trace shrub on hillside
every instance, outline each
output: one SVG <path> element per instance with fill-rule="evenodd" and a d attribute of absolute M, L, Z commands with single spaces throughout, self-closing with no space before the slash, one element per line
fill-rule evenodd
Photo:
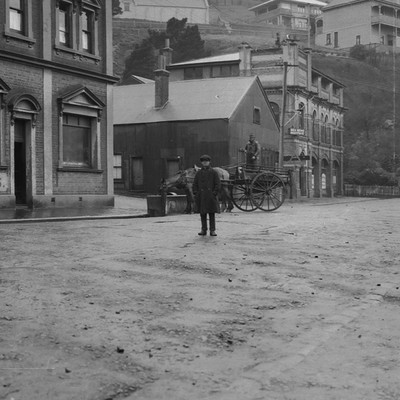
<path fill-rule="evenodd" d="M 371 58 L 376 53 L 374 49 L 367 48 L 366 46 L 362 45 L 354 45 L 350 50 L 350 57 L 361 61 L 365 61 Z"/>

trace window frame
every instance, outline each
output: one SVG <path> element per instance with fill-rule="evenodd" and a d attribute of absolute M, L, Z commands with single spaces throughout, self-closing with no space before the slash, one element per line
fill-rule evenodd
<path fill-rule="evenodd" d="M 256 106 L 254 106 L 253 109 L 253 124 L 261 125 L 261 108 Z"/>
<path fill-rule="evenodd" d="M 32 4 L 31 0 L 21 0 L 21 4 L 22 12 L 23 13 L 21 22 L 22 24 L 22 28 L 20 32 L 11 28 L 11 24 L 10 11 L 11 7 L 10 4 L 10 0 L 5 0 L 5 14 L 4 35 L 8 43 L 11 39 L 27 42 L 29 47 L 31 47 L 36 43 L 36 39 L 34 39 L 33 34 Z"/>
<path fill-rule="evenodd" d="M 74 37 L 74 29 L 73 6 L 72 2 L 66 1 L 60 1 L 56 9 L 56 28 L 57 32 L 56 39 L 56 44 L 62 46 L 69 48 L 73 48 L 75 42 Z M 66 43 L 60 42 L 60 10 L 62 7 L 66 9 L 65 15 L 66 17 L 66 23 L 67 27 L 65 32 L 67 37 Z"/>
<path fill-rule="evenodd" d="M 99 173 L 103 172 L 101 168 L 101 153 L 100 149 L 101 137 L 101 123 L 102 111 L 105 106 L 89 89 L 83 87 L 67 94 L 62 97 L 58 98 L 59 118 L 59 128 L 58 132 L 59 144 L 59 152 L 58 171 L 91 172 Z M 64 158 L 64 114 L 69 114 L 82 116 L 90 119 L 90 165 L 86 165 L 68 162 Z M 75 100 L 79 98 L 79 105 Z"/>
<path fill-rule="evenodd" d="M 331 33 L 327 33 L 326 36 L 326 45 L 332 45 L 332 42 Z"/>
<path fill-rule="evenodd" d="M 123 163 L 122 157 L 122 153 L 114 153 L 113 158 L 113 180 L 115 181 L 119 181 L 123 180 L 122 173 L 122 161 Z M 119 157 L 120 159 L 120 163 L 118 164 L 116 164 L 116 157 Z M 118 171 L 120 176 L 121 177 L 117 177 L 115 176 Z"/>
<path fill-rule="evenodd" d="M 67 113 L 63 113 L 63 165 L 67 167 L 75 168 L 92 169 L 94 160 L 93 147 L 93 127 L 93 117 L 88 116 L 79 114 L 74 114 L 69 112 Z M 66 128 L 72 129 L 75 128 L 85 134 L 87 143 L 87 145 L 82 148 L 83 152 L 87 151 L 87 161 L 83 160 L 84 161 L 66 161 L 67 156 L 66 151 L 66 137 L 69 133 Z M 78 122 L 77 124 L 67 122 L 68 117 L 75 118 Z M 87 125 L 80 124 L 80 119 L 88 121 Z"/>
<path fill-rule="evenodd" d="M 93 1 L 82 0 L 80 4 L 76 5 L 74 1 L 70 0 L 57 0 L 55 8 L 56 29 L 55 42 L 54 46 L 57 54 L 64 52 L 71 53 L 75 56 L 79 56 L 82 60 L 83 57 L 93 59 L 97 62 L 100 61 L 99 51 L 98 28 L 98 22 L 100 6 L 99 6 Z M 69 16 L 68 20 L 70 28 L 69 38 L 70 42 L 68 45 L 60 42 L 60 6 L 64 6 L 69 9 Z M 89 45 L 87 50 L 85 47 L 83 37 L 84 30 L 83 29 L 85 26 L 83 22 L 84 14 L 89 16 L 89 30 L 84 29 L 90 34 Z"/>

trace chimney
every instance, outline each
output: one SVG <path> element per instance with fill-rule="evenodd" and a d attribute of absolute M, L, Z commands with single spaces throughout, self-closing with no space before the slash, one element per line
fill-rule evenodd
<path fill-rule="evenodd" d="M 240 63 L 239 68 L 240 72 L 240 76 L 251 76 L 251 47 L 248 43 L 244 42 L 243 41 L 239 47 L 239 53 Z"/>
<path fill-rule="evenodd" d="M 165 66 L 168 67 L 171 63 L 172 65 L 172 54 L 173 50 L 174 49 L 170 48 L 170 40 L 171 39 L 167 38 L 165 40 L 165 46 L 161 51 L 161 53 L 164 57 L 165 55 Z"/>
<path fill-rule="evenodd" d="M 166 60 L 164 55 L 160 54 L 158 60 L 158 69 L 154 71 L 155 79 L 155 108 L 158 109 L 164 108 L 167 103 L 169 98 L 169 73 L 166 69 Z"/>

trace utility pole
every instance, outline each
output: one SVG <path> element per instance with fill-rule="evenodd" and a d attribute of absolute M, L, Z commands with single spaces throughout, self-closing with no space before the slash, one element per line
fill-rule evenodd
<path fill-rule="evenodd" d="M 283 82 L 282 103 L 280 131 L 279 152 L 279 168 L 283 168 L 284 147 L 284 143 L 285 121 L 286 108 L 287 86 L 287 76 L 288 62 L 284 61 L 283 64 L 284 71 L 283 76 Z"/>

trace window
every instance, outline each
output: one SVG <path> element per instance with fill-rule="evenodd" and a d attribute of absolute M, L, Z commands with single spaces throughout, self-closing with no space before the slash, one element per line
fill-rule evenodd
<path fill-rule="evenodd" d="M 297 7 L 297 12 L 301 13 L 305 13 L 305 6 L 299 5 Z"/>
<path fill-rule="evenodd" d="M 203 77 L 203 69 L 200 67 L 196 67 L 198 68 L 185 68 L 184 71 L 184 78 L 185 80 L 196 79 L 202 79 Z"/>
<path fill-rule="evenodd" d="M 304 129 L 305 126 L 304 121 L 305 104 L 302 102 L 300 102 L 298 108 L 298 125 L 299 129 Z"/>
<path fill-rule="evenodd" d="M 30 48 L 37 41 L 33 38 L 32 23 L 32 2 L 27 0 L 3 0 L 1 4 L 5 4 L 4 6 L 7 11 L 5 14 L 4 35 L 7 39 L 13 38 L 13 40 L 26 41 Z"/>
<path fill-rule="evenodd" d="M 277 123 L 278 122 L 280 125 L 280 110 L 279 105 L 273 102 L 270 103 L 270 104 L 274 115 Z"/>
<path fill-rule="evenodd" d="M 10 29 L 17 32 L 21 34 L 25 34 L 24 8 L 24 4 L 23 0 L 10 0 L 9 6 L 10 24 Z"/>
<path fill-rule="evenodd" d="M 94 13 L 90 11 L 87 10 L 82 13 L 81 18 L 81 33 L 82 47 L 83 51 L 92 53 L 93 51 L 93 30 Z"/>
<path fill-rule="evenodd" d="M 357 35 L 356 38 L 356 45 L 360 45 L 361 43 L 361 39 L 360 35 Z"/>
<path fill-rule="evenodd" d="M 75 172 L 80 169 L 86 172 L 89 170 L 96 173 L 102 172 L 101 153 L 100 149 L 101 133 L 101 117 L 105 104 L 91 91 L 87 88 L 83 86 L 77 87 L 73 86 L 64 90 L 57 99 L 59 110 L 59 134 L 58 138 L 59 146 L 59 158 L 58 162 L 60 171 L 67 170 L 72 167 Z"/>
<path fill-rule="evenodd" d="M 71 37 L 72 15 L 72 5 L 68 3 L 61 3 L 59 7 L 58 13 L 59 21 L 59 43 L 66 46 L 71 47 L 72 43 Z"/>
<path fill-rule="evenodd" d="M 315 110 L 314 111 L 312 115 L 312 135 L 314 140 L 317 141 L 318 141 L 319 132 L 318 127 L 317 114 Z"/>
<path fill-rule="evenodd" d="M 122 179 L 122 155 L 120 154 L 114 154 L 114 159 L 113 178 L 115 179 Z"/>
<path fill-rule="evenodd" d="M 91 167 L 91 119 L 85 116 L 70 114 L 63 114 L 63 161 L 70 166 L 83 167 Z"/>
<path fill-rule="evenodd" d="M 100 6 L 98 6 L 97 0 L 90 0 L 92 1 L 82 0 L 77 10 L 75 1 L 69 0 L 59 0 L 56 4 L 58 5 L 56 9 L 56 18 L 57 34 L 55 38 L 55 46 L 58 55 L 60 51 L 78 53 L 85 53 L 85 57 L 89 57 L 98 58 L 98 22 L 97 22 Z"/>
<path fill-rule="evenodd" d="M 124 11 L 130 11 L 130 3 L 128 2 L 124 2 Z"/>
<path fill-rule="evenodd" d="M 332 44 L 331 41 L 331 34 L 326 34 L 326 45 L 330 45 Z"/>
<path fill-rule="evenodd" d="M 256 124 L 260 124 L 261 122 L 261 112 L 260 108 L 256 107 L 254 107 L 253 112 L 253 123 Z"/>

